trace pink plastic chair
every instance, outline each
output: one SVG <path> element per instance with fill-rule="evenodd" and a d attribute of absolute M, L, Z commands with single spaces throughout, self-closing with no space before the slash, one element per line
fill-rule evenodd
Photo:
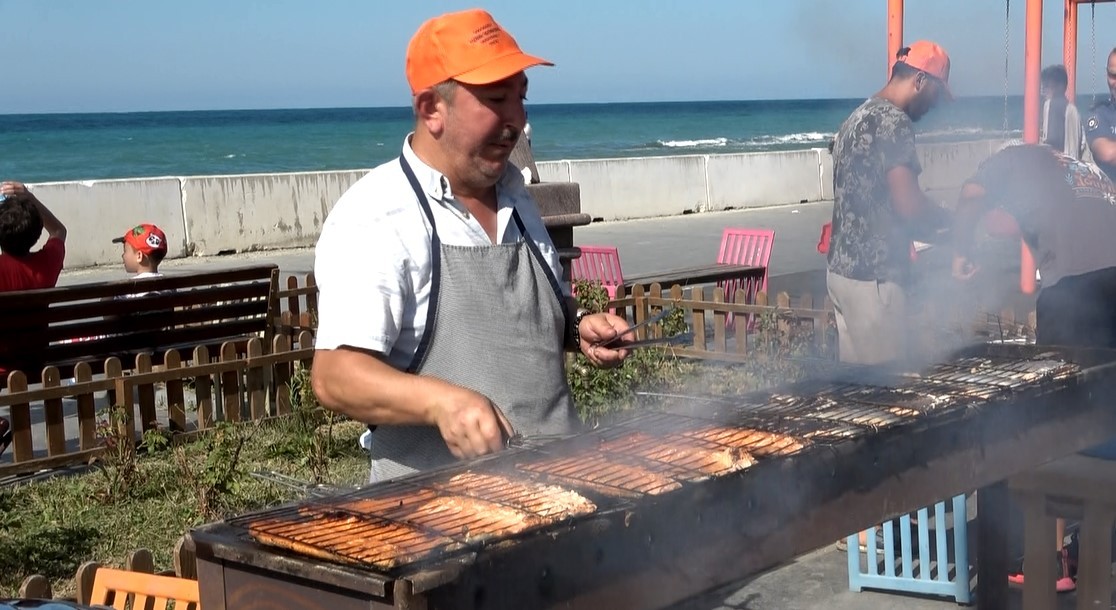
<path fill-rule="evenodd" d="M 596 246 L 580 246 L 581 256 L 572 260 L 571 277 L 575 280 L 599 281 L 607 292 L 610 299 L 615 299 L 617 290 L 624 282 L 618 251 L 616 247 Z"/>
<path fill-rule="evenodd" d="M 749 303 L 759 291 L 766 291 L 768 282 L 768 267 L 775 236 L 774 230 L 767 229 L 724 228 L 717 262 L 723 264 L 733 264 L 763 266 L 765 270 L 761 280 L 748 282 L 746 287 Z M 717 284 L 725 290 L 726 299 L 732 299 L 737 290 L 741 288 L 742 280 L 726 280 Z"/>

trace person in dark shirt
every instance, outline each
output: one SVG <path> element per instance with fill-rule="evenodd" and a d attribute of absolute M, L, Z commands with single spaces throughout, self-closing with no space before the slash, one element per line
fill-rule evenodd
<path fill-rule="evenodd" d="M 916 154 L 913 123 L 950 95 L 948 84 L 950 61 L 944 50 L 932 42 L 921 41 L 901 50 L 888 84 L 854 111 L 839 128 L 832 151 L 834 167 L 834 203 L 828 257 L 827 289 L 835 307 L 841 361 L 864 364 L 877 364 L 898 361 L 905 356 L 906 295 L 911 275 L 910 249 L 913 240 L 933 242 L 937 231 L 948 224 L 945 210 L 928 199 L 918 184 L 921 167 Z"/>
<path fill-rule="evenodd" d="M 1043 280 L 1036 306 L 1036 339 L 1038 344 L 1108 348 L 1116 348 L 1116 250 L 1110 242 L 1116 233 L 1116 185 L 1096 168 L 1041 144 L 1016 144 L 1007 146 L 984 162 L 963 187 L 954 229 L 955 251 L 952 274 L 960 280 L 971 280 L 980 270 L 971 258 L 975 227 L 983 214 L 996 207 L 1013 216 L 1024 239 L 1033 252 Z M 1057 549 L 1061 572 L 1056 584 L 1058 591 L 1073 591 L 1069 553 L 1059 545 Z M 1116 439 L 1082 453 L 1105 459 L 1116 459 Z M 1023 581 L 1022 573 L 1010 577 L 1017 584 Z"/>
<path fill-rule="evenodd" d="M 1085 129 L 1088 142 L 1094 161 L 1110 179 L 1116 180 L 1116 49 L 1112 49 L 1108 57 L 1106 72 L 1110 98 L 1094 107 L 1092 115 L 1087 119 Z"/>

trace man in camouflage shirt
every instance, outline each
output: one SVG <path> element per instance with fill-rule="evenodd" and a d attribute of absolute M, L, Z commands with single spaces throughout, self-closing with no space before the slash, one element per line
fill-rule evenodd
<path fill-rule="evenodd" d="M 921 168 L 916 154 L 913 121 L 917 120 L 950 94 L 948 87 L 950 61 L 944 50 L 933 42 L 919 41 L 900 51 L 888 84 L 854 111 L 839 129 L 833 145 L 834 181 L 834 206 L 828 259 L 827 288 L 835 307 L 841 361 L 877 365 L 905 357 L 906 293 L 910 278 L 910 250 L 912 240 L 933 241 L 937 232 L 948 224 L 946 211 L 928 199 L 917 183 Z"/>

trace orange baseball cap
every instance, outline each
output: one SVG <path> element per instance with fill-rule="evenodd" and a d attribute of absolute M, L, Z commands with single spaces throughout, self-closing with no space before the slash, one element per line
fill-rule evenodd
<path fill-rule="evenodd" d="M 468 84 L 481 85 L 497 82 L 535 65 L 554 65 L 547 60 L 523 53 L 513 37 L 497 23 L 488 12 L 478 9 L 443 14 L 422 24 L 409 43 L 406 58 L 406 75 L 413 94 L 450 79 Z"/>
<path fill-rule="evenodd" d="M 145 223 L 128 230 L 123 236 L 113 239 L 111 243 L 128 243 L 136 250 L 146 255 L 150 255 L 156 252 L 166 252 L 168 247 L 166 237 L 163 231 L 154 225 Z"/>
<path fill-rule="evenodd" d="M 928 41 L 918 41 L 900 50 L 897 59 L 916 69 L 926 73 L 940 80 L 945 87 L 945 93 L 948 99 L 954 99 L 948 84 L 950 69 L 950 60 L 948 55 L 942 47 L 935 43 Z"/>

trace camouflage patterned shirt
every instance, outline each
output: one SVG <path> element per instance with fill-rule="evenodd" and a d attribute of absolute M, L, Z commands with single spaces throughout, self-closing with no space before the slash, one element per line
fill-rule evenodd
<path fill-rule="evenodd" d="M 881 98 L 870 98 L 853 112 L 841 126 L 834 141 L 833 156 L 834 203 L 828 265 L 830 271 L 847 278 L 864 281 L 879 280 L 907 283 L 910 273 L 910 250 L 911 238 L 892 205 L 887 178 L 888 170 L 905 165 L 917 175 L 922 171 L 916 154 L 913 124 L 908 115 L 889 101 Z"/>

